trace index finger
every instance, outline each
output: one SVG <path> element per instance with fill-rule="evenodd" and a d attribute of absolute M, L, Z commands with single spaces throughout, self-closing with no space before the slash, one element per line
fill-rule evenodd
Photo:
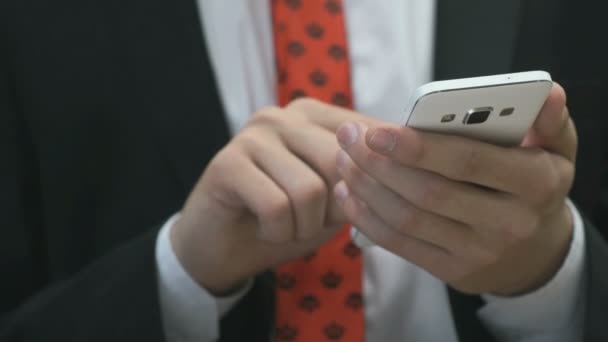
<path fill-rule="evenodd" d="M 306 119 L 334 133 L 340 125 L 346 121 L 356 121 L 361 122 L 367 125 L 377 125 L 381 123 L 380 121 L 364 115 L 349 109 L 332 105 L 310 98 L 299 98 L 288 104 L 285 108 L 292 111 L 301 113 Z"/>

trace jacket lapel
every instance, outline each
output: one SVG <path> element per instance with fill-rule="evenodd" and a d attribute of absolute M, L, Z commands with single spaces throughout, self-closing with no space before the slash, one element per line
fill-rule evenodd
<path fill-rule="evenodd" d="M 173 169 L 178 183 L 187 195 L 211 158 L 226 142 L 229 137 L 227 126 L 216 87 L 216 83 L 207 54 L 195 0 L 149 0 L 128 2 L 120 7 L 121 20 L 117 25 L 126 43 L 123 48 L 125 72 L 134 73 L 128 77 L 136 80 L 137 89 L 132 89 L 132 111 L 141 115 L 146 124 L 151 124 L 155 126 L 157 146 L 151 147 L 159 149 L 167 158 L 168 166 Z"/>
<path fill-rule="evenodd" d="M 509 72 L 512 68 L 513 59 L 521 12 L 522 0 L 497 1 L 469 0 L 452 1 L 448 0 L 439 0 L 437 6 L 436 22 L 435 79 L 446 79 L 486 75 Z"/>

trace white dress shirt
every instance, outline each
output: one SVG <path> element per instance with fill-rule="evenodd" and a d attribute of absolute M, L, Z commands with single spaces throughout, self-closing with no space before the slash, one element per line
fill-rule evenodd
<path fill-rule="evenodd" d="M 398 122 L 403 119 L 404 101 L 416 87 L 431 80 L 433 60 L 435 0 L 344 0 L 344 7 L 348 36 L 355 110 L 389 122 Z M 236 135 L 257 108 L 276 103 L 275 96 L 276 90 L 269 0 L 198 0 L 207 45 L 231 131 Z M 377 246 L 363 249 L 366 341 L 458 341 L 451 313 L 445 284 L 411 263 Z M 500 341 L 581 341 L 584 306 L 584 254 L 585 246 L 583 224 L 576 209 L 569 203 L 575 219 L 574 233 L 568 256 L 556 276 L 542 288 L 520 297 L 502 298 L 485 295 L 486 303 L 478 313 L 479 317 Z M 159 291 L 164 326 L 168 341 L 216 341 L 219 337 L 219 320 L 249 289 L 227 298 L 215 298 L 197 285 L 185 271 L 173 253 L 168 236 L 176 215 L 163 226 L 157 240 L 156 255 L 159 273 Z"/>

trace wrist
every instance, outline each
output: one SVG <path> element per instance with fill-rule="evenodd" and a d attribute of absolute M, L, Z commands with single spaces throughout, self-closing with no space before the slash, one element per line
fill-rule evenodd
<path fill-rule="evenodd" d="M 186 217 L 181 216 L 169 230 L 169 238 L 174 254 L 184 269 L 192 278 L 196 282 L 214 296 L 219 297 L 226 296 L 239 291 L 256 272 L 246 270 L 247 262 L 241 262 L 219 241 L 217 236 L 206 236 L 210 233 L 190 223 Z"/>
<path fill-rule="evenodd" d="M 544 234 L 540 234 L 532 243 L 528 249 L 532 252 L 517 256 L 520 260 L 520 267 L 511 271 L 521 276 L 514 278 L 519 280 L 506 287 L 497 291 L 492 292 L 491 294 L 506 297 L 511 297 L 524 295 L 535 291 L 541 288 L 550 282 L 555 276 L 561 268 L 570 251 L 570 247 L 573 235 L 573 220 L 569 208 L 565 207 L 557 216 L 556 214 L 557 219 L 550 220 L 544 225 L 548 228 L 543 229 Z"/>

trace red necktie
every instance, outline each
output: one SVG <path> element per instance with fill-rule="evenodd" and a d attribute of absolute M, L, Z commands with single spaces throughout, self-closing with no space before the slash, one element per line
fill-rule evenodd
<path fill-rule="evenodd" d="M 312 256 L 285 264 L 277 269 L 276 316 L 276 341 L 299 341 L 303 342 L 334 341 L 360 342 L 364 340 L 364 323 L 362 293 L 362 263 L 360 250 L 352 243 L 349 233 L 349 227 L 345 227 L 336 237 L 323 246 Z M 306 96 L 345 107 L 352 108 L 352 97 L 346 35 L 341 0 L 271 0 L 273 19 L 274 42 L 278 76 L 278 98 L 281 106 L 296 98 Z"/>

